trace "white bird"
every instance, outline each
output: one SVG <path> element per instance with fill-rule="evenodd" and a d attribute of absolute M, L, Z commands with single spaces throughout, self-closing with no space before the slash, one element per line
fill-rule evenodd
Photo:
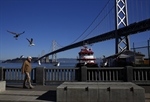
<path fill-rule="evenodd" d="M 30 45 L 28 46 L 34 46 L 35 44 L 33 42 L 33 38 L 30 39 L 30 40 L 27 38 L 26 38 L 29 42 Z"/>
<path fill-rule="evenodd" d="M 53 65 L 55 66 L 60 66 L 60 62 L 58 62 Z"/>
<path fill-rule="evenodd" d="M 41 65 L 41 63 L 39 59 L 38 61 L 38 65 Z"/>
<path fill-rule="evenodd" d="M 86 63 L 88 62 L 84 62 L 84 65 L 88 64 Z"/>
<path fill-rule="evenodd" d="M 25 33 L 25 31 L 21 33 L 17 33 L 13 32 L 7 30 L 7 32 L 8 32 L 15 35 L 14 38 L 16 38 L 16 41 L 17 39 L 21 34 Z"/>
<path fill-rule="evenodd" d="M 104 66 L 107 66 L 108 63 L 107 60 L 104 64 Z"/>

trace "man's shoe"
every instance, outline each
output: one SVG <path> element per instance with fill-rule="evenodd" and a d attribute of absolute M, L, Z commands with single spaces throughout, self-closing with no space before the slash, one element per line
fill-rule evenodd
<path fill-rule="evenodd" d="M 31 86 L 28 88 L 32 89 L 35 87 Z"/>

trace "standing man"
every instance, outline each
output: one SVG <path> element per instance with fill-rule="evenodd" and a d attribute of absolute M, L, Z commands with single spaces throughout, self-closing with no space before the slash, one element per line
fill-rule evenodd
<path fill-rule="evenodd" d="M 26 73 L 25 74 L 25 76 L 23 84 L 23 88 L 28 88 L 26 85 L 26 80 L 28 82 L 30 90 L 31 89 L 35 88 L 31 85 L 31 80 L 30 73 L 32 69 L 31 65 L 31 61 L 32 57 L 30 56 L 28 56 L 26 60 L 24 62 L 22 66 L 22 74 Z"/>

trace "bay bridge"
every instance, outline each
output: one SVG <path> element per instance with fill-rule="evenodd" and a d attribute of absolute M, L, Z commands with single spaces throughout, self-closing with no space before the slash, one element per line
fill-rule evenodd
<path fill-rule="evenodd" d="M 60 52 L 75 48 L 82 46 L 85 44 L 89 44 L 98 43 L 109 40 L 114 39 L 115 39 L 115 52 L 116 54 L 121 52 L 125 50 L 130 50 L 129 35 L 138 34 L 142 32 L 149 31 L 150 29 L 150 14 L 147 12 L 148 13 L 148 17 L 143 20 L 139 20 L 135 22 L 128 24 L 129 18 L 128 20 L 128 16 L 127 1 L 129 0 L 113 0 L 115 1 L 114 5 L 115 15 L 115 28 L 112 30 L 105 33 L 101 33 L 96 36 L 86 39 L 83 40 L 69 45 L 63 47 L 58 49 L 53 49 L 53 51 L 46 54 L 40 57 L 38 60 L 45 58 L 46 58 L 48 62 L 49 58 L 49 55 L 53 55 Z M 150 11 L 150 8 L 148 7 L 144 9 L 143 13 L 144 11 Z M 147 2 L 147 5 L 150 6 L 149 4 L 150 4 L 148 0 Z M 92 22 L 91 24 L 85 31 L 94 23 Z M 95 30 L 95 28 L 91 30 Z M 107 3 L 111 1 L 109 0 L 109 1 Z M 96 27 L 98 26 L 97 24 Z M 135 3 L 136 5 L 136 2 Z M 140 10 L 140 7 L 139 8 Z"/>

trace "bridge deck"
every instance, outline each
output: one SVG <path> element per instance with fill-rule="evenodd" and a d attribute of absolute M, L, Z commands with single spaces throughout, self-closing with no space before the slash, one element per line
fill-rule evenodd
<path fill-rule="evenodd" d="M 54 85 L 38 86 L 40 85 L 34 87 L 36 88 L 33 89 L 24 89 L 23 90 L 22 85 L 7 85 L 6 87 L 6 91 L 0 93 L 0 102 L 56 102 L 56 90 L 58 85 Z M 150 86 L 140 86 L 143 87 L 145 90 L 145 102 L 150 102 Z"/>

